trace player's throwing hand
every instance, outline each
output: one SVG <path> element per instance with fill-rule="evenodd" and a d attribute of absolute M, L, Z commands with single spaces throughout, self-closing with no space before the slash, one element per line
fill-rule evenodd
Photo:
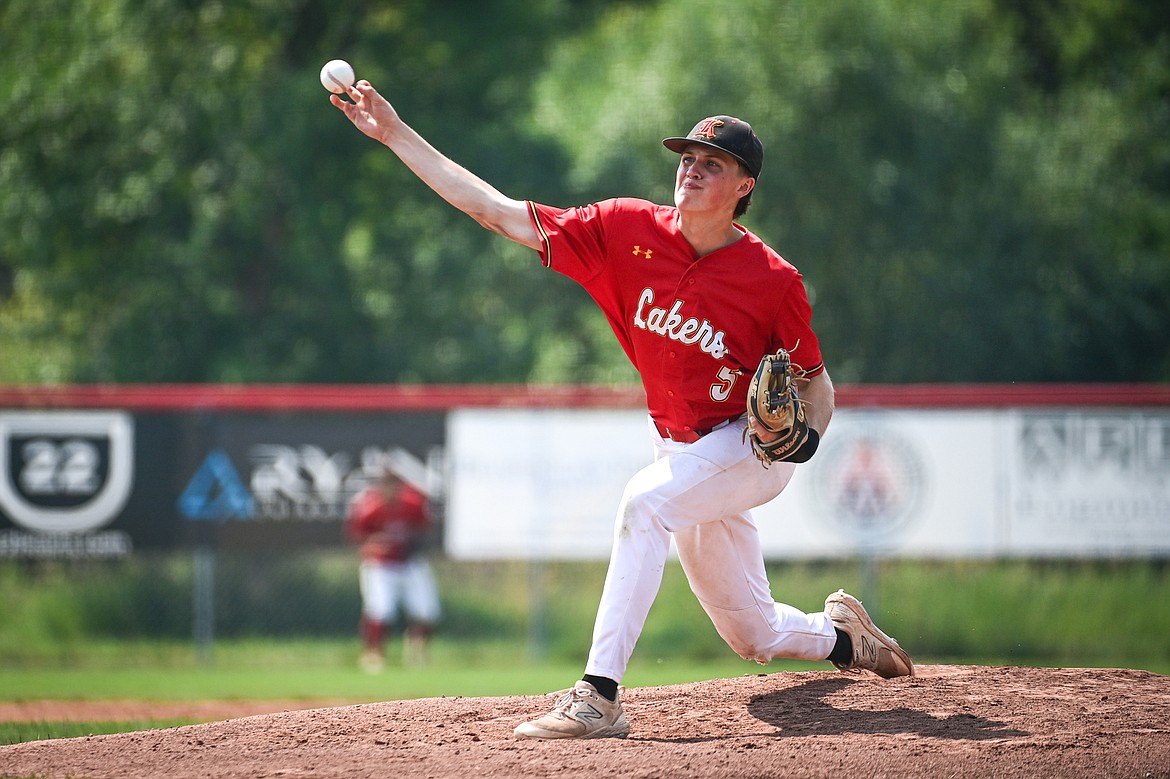
<path fill-rule="evenodd" d="M 335 94 L 330 96 L 330 101 L 346 115 L 360 131 L 377 141 L 384 143 L 388 143 L 388 133 L 401 122 L 398 114 L 391 104 L 367 80 L 360 80 L 348 88 L 347 93 L 353 102 L 343 100 L 341 96 Z"/>

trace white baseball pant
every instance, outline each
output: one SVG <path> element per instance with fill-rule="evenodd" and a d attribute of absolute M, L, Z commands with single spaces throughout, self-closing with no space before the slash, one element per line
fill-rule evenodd
<path fill-rule="evenodd" d="M 741 657 L 765 663 L 777 657 L 823 661 L 837 642 L 835 627 L 824 612 L 809 614 L 772 599 L 758 534 L 749 510 L 778 496 L 794 474 L 795 464 L 778 462 L 765 469 L 744 441 L 745 418 L 718 429 L 689 445 L 662 438 L 650 422 L 656 460 L 631 478 L 619 506 L 610 561 L 599 607 L 585 673 L 621 681 L 661 582 L 673 535 L 679 558 L 691 588 L 724 641 Z"/>
<path fill-rule="evenodd" d="M 401 610 L 408 621 L 429 624 L 437 622 L 441 610 L 436 583 L 431 568 L 425 559 L 417 558 L 399 563 L 361 562 L 359 569 L 359 584 L 362 601 L 362 616 L 375 622 L 390 624 L 395 622 Z"/>

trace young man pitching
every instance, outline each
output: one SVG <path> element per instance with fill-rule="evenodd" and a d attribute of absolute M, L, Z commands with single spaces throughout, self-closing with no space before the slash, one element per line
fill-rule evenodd
<path fill-rule="evenodd" d="M 799 271 L 734 219 L 746 212 L 763 165 L 763 145 L 746 121 L 723 115 L 703 119 L 689 133 L 662 142 L 678 156 L 672 207 L 625 197 L 579 207 L 561 208 L 510 198 L 437 151 L 401 119 L 389 102 L 364 80 L 347 90 L 353 104 L 333 95 L 330 100 L 365 134 L 387 146 L 432 190 L 485 227 L 538 252 L 544 265 L 579 282 L 600 307 L 644 383 L 656 460 L 630 479 L 617 511 L 612 553 L 583 678 L 558 698 L 551 712 L 515 728 L 516 737 L 537 739 L 623 737 L 629 732 L 617 690 L 661 582 L 672 536 L 690 586 L 723 639 L 741 656 L 764 664 L 776 657 L 830 661 L 842 670 L 867 670 L 886 678 L 914 674 L 910 656 L 874 625 L 859 601 L 841 590 L 827 597 L 824 611 L 809 614 L 772 599 L 752 509 L 774 499 L 788 484 L 797 464 L 812 456 L 832 417 L 834 393 L 811 323 L 811 310 Z M 788 383 L 801 389 L 776 405 L 765 390 L 760 408 L 749 414 L 749 389 L 765 370 L 789 362 Z M 764 416 L 788 419 L 777 427 Z"/>

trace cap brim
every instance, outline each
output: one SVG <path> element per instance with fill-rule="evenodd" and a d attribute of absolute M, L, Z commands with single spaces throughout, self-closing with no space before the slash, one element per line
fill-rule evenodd
<path fill-rule="evenodd" d="M 670 137 L 662 140 L 663 146 L 675 153 L 682 154 L 689 145 L 696 144 L 708 147 L 728 155 L 739 161 L 750 174 L 751 172 L 751 165 L 741 157 L 716 144 L 693 138 L 683 137 Z M 756 174 L 752 174 L 754 178 L 758 176 Z"/>
<path fill-rule="evenodd" d="M 687 145 L 691 143 L 704 143 L 694 139 L 682 137 L 670 137 L 663 140 L 662 143 L 665 147 L 673 152 L 681 154 Z M 711 144 L 702 144 L 706 146 Z"/>

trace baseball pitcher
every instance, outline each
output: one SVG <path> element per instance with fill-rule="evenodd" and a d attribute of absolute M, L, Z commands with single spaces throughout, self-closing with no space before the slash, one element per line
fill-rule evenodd
<path fill-rule="evenodd" d="M 551 712 L 515 727 L 515 737 L 539 739 L 625 737 L 630 729 L 618 695 L 620 683 L 661 582 L 672 536 L 690 586 L 722 638 L 741 656 L 764 664 L 777 657 L 829 661 L 841 669 L 893 677 L 913 674 L 913 662 L 898 643 L 877 628 L 858 600 L 842 591 L 829 595 L 823 611 L 808 614 L 773 599 L 751 509 L 772 500 L 786 487 L 798 464 L 813 456 L 832 416 L 834 393 L 811 322 L 811 310 L 799 271 L 735 220 L 747 211 L 764 162 L 763 144 L 747 122 L 728 115 L 706 117 L 685 135 L 664 139 L 665 147 L 678 155 L 672 207 L 626 197 L 568 209 L 508 197 L 437 151 L 402 120 L 390 103 L 365 80 L 348 89 L 352 104 L 334 95 L 330 100 L 365 134 L 387 146 L 432 190 L 486 228 L 536 251 L 544 266 L 578 281 L 603 311 L 623 349 L 641 376 L 648 401 L 648 431 L 656 450 L 656 460 L 631 478 L 618 508 L 612 552 L 583 678 L 558 697 Z"/>

